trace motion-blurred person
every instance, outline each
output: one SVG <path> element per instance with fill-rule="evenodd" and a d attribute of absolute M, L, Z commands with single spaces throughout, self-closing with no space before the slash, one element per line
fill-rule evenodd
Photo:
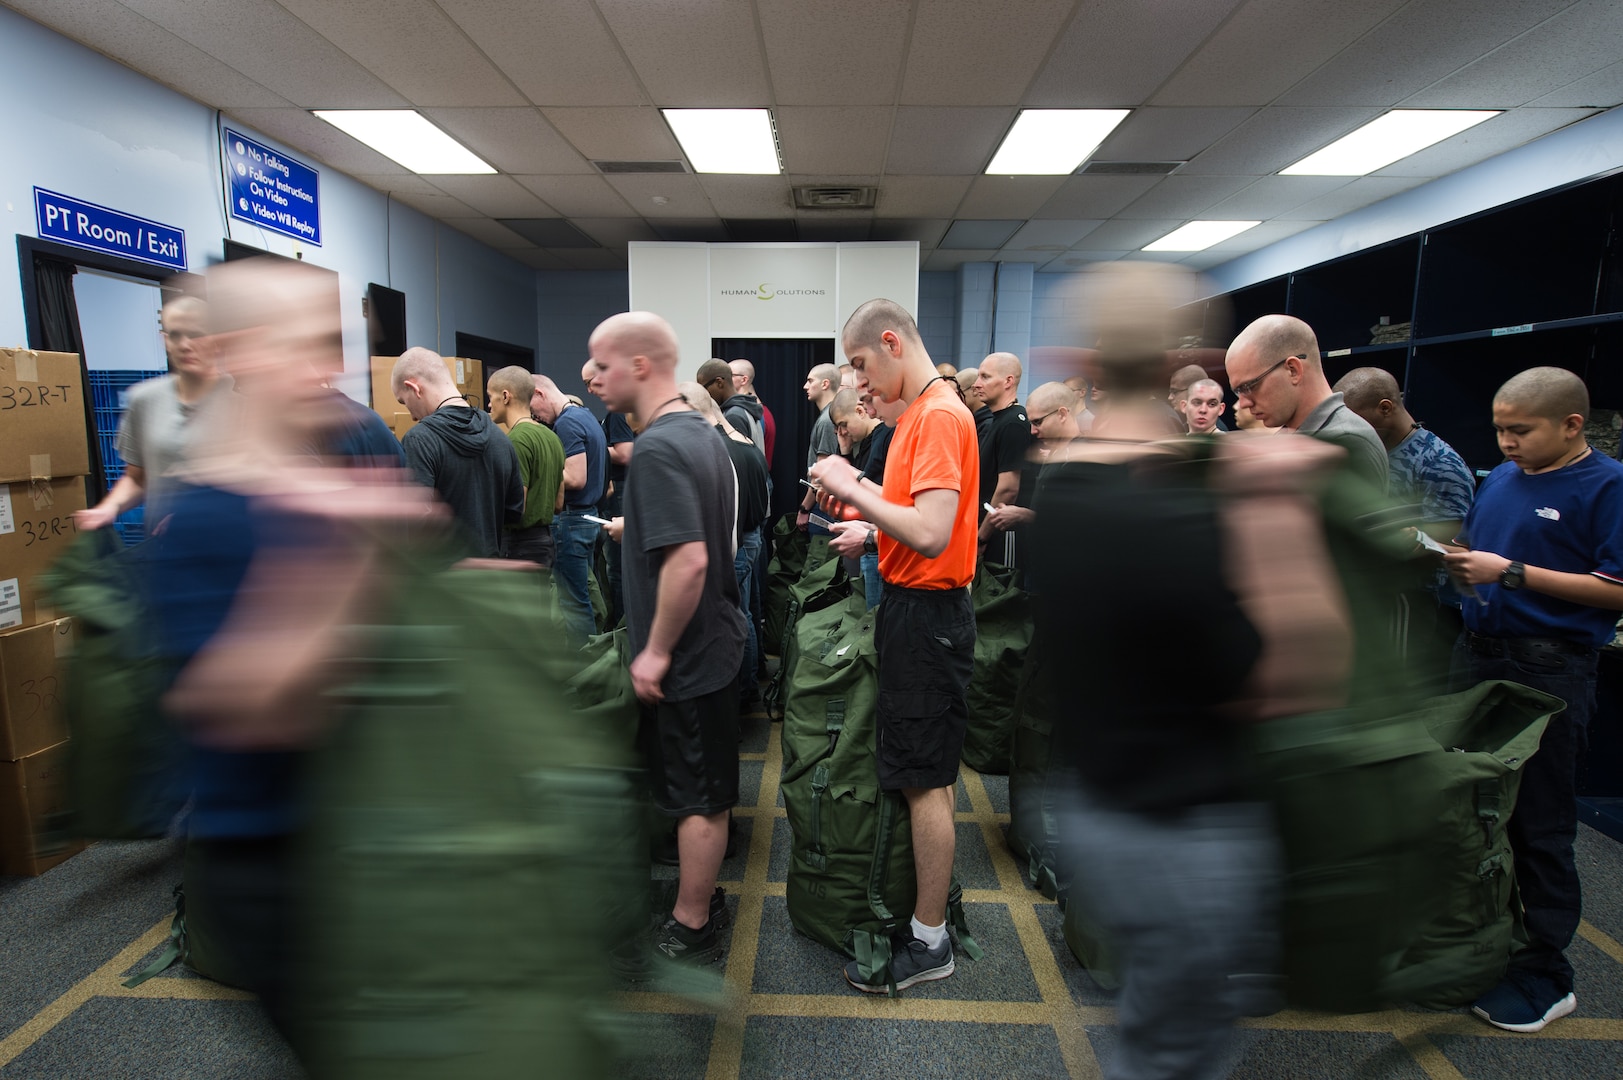
<path fill-rule="evenodd" d="M 734 387 L 732 369 L 727 362 L 713 358 L 700 365 L 694 381 L 704 388 L 718 407 L 725 421 L 754 444 L 765 457 L 765 435 L 760 404 L 751 396 L 738 393 Z"/>
<path fill-rule="evenodd" d="M 736 481 L 738 498 L 734 569 L 746 629 L 744 653 L 739 680 L 739 709 L 744 714 L 753 712 L 760 700 L 757 678 L 759 655 L 758 638 L 751 613 L 751 600 L 757 562 L 761 555 L 764 525 L 768 515 L 767 475 L 764 456 L 749 439 L 726 422 L 712 395 L 700 383 L 678 383 L 677 388 L 689 405 L 714 427 L 723 436 Z"/>
<path fill-rule="evenodd" d="M 854 367 L 848 363 L 838 365 L 839 379 L 837 389 L 856 389 L 856 373 Z"/>
<path fill-rule="evenodd" d="M 503 555 L 506 526 L 519 524 L 524 514 L 524 492 L 515 450 L 482 410 L 469 406 L 456 387 L 442 358 L 427 348 L 410 348 L 396 361 L 390 379 L 395 398 L 418 423 L 401 439 L 411 472 L 418 482 L 435 490 L 451 509 L 453 518 L 462 526 L 469 556 L 492 558 Z"/>
<path fill-rule="evenodd" d="M 552 529 L 554 545 L 553 578 L 567 638 L 575 646 L 583 645 L 596 629 L 589 584 L 599 526 L 584 519 L 595 514 L 606 487 L 607 451 L 603 428 L 587 409 L 569 402 L 553 380 L 540 374 L 533 376 L 532 414 L 538 421 L 551 427 L 564 447 L 564 505 L 553 517 Z"/>
<path fill-rule="evenodd" d="M 1077 401 L 1077 407 L 1074 417 L 1081 435 L 1089 434 L 1097 417 L 1097 413 L 1093 407 L 1096 400 L 1095 389 L 1086 376 L 1077 375 L 1064 379 L 1064 385 L 1071 389 Z"/>
<path fill-rule="evenodd" d="M 552 567 L 554 554 L 551 525 L 555 512 L 562 507 L 564 450 L 556 434 L 531 416 L 531 400 L 534 390 L 532 373 L 519 366 L 509 366 L 492 373 L 486 383 L 490 417 L 507 435 L 515 451 L 525 496 L 522 520 L 507 532 L 506 557 L 534 562 L 545 568 Z"/>
<path fill-rule="evenodd" d="M 1083 440 L 1041 474 L 1033 534 L 1037 632 L 1066 663 L 1051 700 L 1063 702 L 1075 684 L 1088 686 L 1088 705 L 1055 715 L 1056 761 L 1075 772 L 1075 783 L 1061 783 L 1061 832 L 1079 876 L 1070 903 L 1081 903 L 1109 935 L 1122 981 L 1118 1005 L 1121 1040 L 1104 1073 L 1110 1080 L 1227 1075 L 1224 1050 L 1242 1006 L 1234 977 L 1254 970 L 1252 944 L 1272 913 L 1278 854 L 1269 807 L 1249 801 L 1244 729 L 1230 709 L 1261 653 L 1262 641 L 1228 583 L 1219 503 L 1179 440 L 1165 441 L 1163 316 L 1172 268 L 1146 265 L 1092 277 L 1096 307 L 1118 310 L 1101 336 L 1096 379 L 1109 395 L 1110 443 Z M 1126 620 L 1078 618 L 1083 607 L 1132 613 Z M 1166 678 L 1169 649 L 1175 649 L 1179 678 Z"/>
<path fill-rule="evenodd" d="M 1208 435 L 1219 434 L 1224 430 L 1219 423 L 1225 408 L 1222 387 L 1214 380 L 1203 378 L 1192 384 L 1186 393 L 1183 412 L 1191 435 Z"/>
<path fill-rule="evenodd" d="M 803 387 L 806 397 L 819 412 L 812 428 L 805 466 L 809 470 L 824 458 L 839 455 L 838 439 L 827 411 L 838 388 L 839 371 L 832 364 L 822 364 L 811 369 Z M 808 489 L 802 496 L 796 522 L 798 528 L 809 529 L 813 534 L 826 533 L 824 528 L 810 524 L 810 511 L 815 505 L 815 492 Z"/>
<path fill-rule="evenodd" d="M 1028 408 L 1030 415 L 1030 428 L 1034 441 L 1032 453 L 1040 468 L 1032 479 L 1033 492 L 1040 481 L 1041 469 L 1052 463 L 1066 459 L 1071 445 L 1083 435 L 1074 413 L 1078 402 L 1077 394 L 1066 383 L 1050 382 L 1040 386 L 1032 392 Z M 1032 507 L 1010 504 L 997 507 L 987 515 L 987 523 L 996 530 L 1028 529 L 1035 519 L 1035 511 Z M 1033 582 L 1036 576 L 1028 570 L 1026 584 L 1027 591 L 1036 591 Z"/>
<path fill-rule="evenodd" d="M 1333 392 L 1323 372 L 1317 340 L 1311 328 L 1303 321 L 1287 315 L 1266 315 L 1244 328 L 1228 349 L 1225 361 L 1233 393 L 1266 425 L 1278 426 L 1342 445 L 1348 452 L 1350 468 L 1381 493 L 1387 490 L 1389 466 L 1385 447 L 1369 424 L 1346 406 L 1341 394 Z"/>
<path fill-rule="evenodd" d="M 184 461 L 197 429 L 192 420 L 217 391 L 229 392 L 230 378 L 220 379 L 214 359 L 198 342 L 205 332 L 206 305 L 196 297 L 182 296 L 164 304 L 160 317 L 161 333 L 171 373 L 131 387 L 117 437 L 118 452 L 126 464 L 125 472 L 96 506 L 77 512 L 74 518 L 79 529 L 93 530 L 107 526 L 127 511 L 146 503 L 145 519 L 150 533 L 160 526 L 164 512 L 163 496 L 169 470 Z"/>
<path fill-rule="evenodd" d="M 1498 1028 L 1531 1033 L 1576 1010 L 1573 967 L 1565 955 L 1580 921 L 1581 896 L 1573 849 L 1577 828 L 1574 763 L 1593 712 L 1598 649 L 1611 641 L 1623 599 L 1623 464 L 1591 449 L 1582 433 L 1589 409 L 1588 389 L 1579 377 L 1561 368 L 1539 367 L 1517 374 L 1500 388 L 1493 401 L 1493 423 L 1507 460 L 1482 481 L 1457 542 L 1466 546 L 1444 557 L 1447 568 L 1462 585 L 1475 588 L 1486 603 L 1468 602 L 1461 607 L 1466 630 L 1455 650 L 1454 683 L 1458 690 L 1487 679 L 1509 679 L 1561 697 L 1567 709 L 1550 720 L 1536 754 L 1523 766 L 1520 790 L 1508 826 L 1528 945 L 1511 956 L 1505 980 L 1474 1003 L 1473 1012 Z"/>
<path fill-rule="evenodd" d="M 634 954 L 616 956 L 623 975 L 640 976 L 653 961 L 703 965 L 719 958 L 723 947 L 710 908 L 727 841 L 729 813 L 738 801 L 738 681 L 746 634 L 733 567 L 738 492 L 725 445 L 676 390 L 677 338 L 667 321 L 646 311 L 615 315 L 598 326 L 588 344 L 599 373 L 594 384 L 608 408 L 634 413 L 642 424 L 627 480 L 623 539 L 626 554 L 625 585 L 633 689 L 643 706 L 639 737 L 654 804 L 661 812 L 676 819 L 680 882 L 674 909 Z"/>
<path fill-rule="evenodd" d="M 810 470 L 829 497 L 857 509 L 865 521 L 836 523 L 830 549 L 845 557 L 876 545 L 885 592 L 873 625 L 880 700 L 876 721 L 877 773 L 882 790 L 902 792 L 910 813 L 917 893 L 913 918 L 894 938 L 888 969 L 867 980 L 855 960 L 844 968 L 847 982 L 865 993 L 885 993 L 953 974 L 953 951 L 945 923 L 954 852 L 953 793 L 967 722 L 966 690 L 972 673 L 976 629 L 968 588 L 975 571 L 979 456 L 971 418 L 959 397 L 937 373 L 910 314 L 898 303 L 878 298 L 859 306 L 842 329 L 842 348 L 879 401 L 906 403 L 888 448 L 883 488 L 863 480 L 847 461 L 831 457 Z"/>
<path fill-rule="evenodd" d="M 606 480 L 604 493 L 598 504 L 598 516 L 611 520 L 622 515 L 623 491 L 626 474 L 634 446 L 635 434 L 627 416 L 611 410 L 606 412 L 601 424 L 607 448 Z M 605 599 L 608 627 L 616 627 L 622 622 L 624 614 L 622 578 L 623 564 L 623 549 L 619 539 L 605 529 L 602 535 L 606 568 Z M 582 378 L 588 392 L 600 397 L 593 386 L 597 370 L 593 361 L 587 360 L 582 371 Z"/>
<path fill-rule="evenodd" d="M 331 662 L 372 583 L 368 571 L 380 542 L 447 516 L 424 488 L 390 482 L 376 471 L 320 468 L 308 452 L 343 414 L 322 380 L 337 364 L 338 327 L 323 284 L 262 261 L 227 263 L 209 270 L 208 345 L 237 388 L 230 409 L 211 413 L 171 491 L 171 526 L 156 538 L 151 559 L 157 650 L 170 660 L 173 681 L 163 702 L 192 742 L 186 885 L 186 923 L 199 955 L 205 942 L 215 965 L 210 976 L 255 991 L 279 1029 L 290 1032 L 292 970 L 300 938 L 291 913 L 297 894 L 291 854 L 304 817 L 300 799 L 305 753 L 320 737 L 325 716 L 322 690 L 333 674 Z"/>
<path fill-rule="evenodd" d="M 1348 373 L 1334 385 L 1351 409 L 1372 426 L 1387 450 L 1390 470 L 1389 493 L 1397 503 L 1418 507 L 1419 526 L 1434 539 L 1446 543 L 1456 538 L 1474 499 L 1476 480 L 1457 451 L 1414 419 L 1405 406 L 1394 377 L 1382 368 L 1362 367 Z M 1435 652 L 1440 670 L 1447 672 L 1447 657 L 1463 626 L 1460 613 L 1461 598 L 1448 582 L 1446 571 L 1437 568 L 1431 581 L 1408 596 L 1409 639 L 1416 647 L 1435 646 L 1420 655 Z"/>

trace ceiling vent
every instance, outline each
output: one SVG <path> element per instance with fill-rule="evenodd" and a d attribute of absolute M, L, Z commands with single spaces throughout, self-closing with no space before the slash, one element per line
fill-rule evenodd
<path fill-rule="evenodd" d="M 794 188 L 795 206 L 799 209 L 871 209 L 876 205 L 877 187 L 819 187 L 801 186 Z"/>
<path fill-rule="evenodd" d="M 1081 175 L 1164 175 L 1172 173 L 1187 162 L 1183 161 L 1147 161 L 1143 162 L 1121 161 L 1091 161 L 1078 171 Z"/>
<path fill-rule="evenodd" d="M 683 173 L 687 171 L 683 162 L 679 160 L 656 161 L 593 161 L 592 163 L 602 174 L 660 174 Z"/>

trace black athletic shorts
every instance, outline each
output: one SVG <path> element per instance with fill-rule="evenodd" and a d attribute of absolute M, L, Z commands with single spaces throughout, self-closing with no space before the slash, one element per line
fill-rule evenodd
<path fill-rule="evenodd" d="M 640 706 L 639 743 L 648 773 L 649 789 L 654 806 L 663 814 L 674 817 L 717 814 L 732 809 L 739 801 L 738 688 L 735 680 L 719 690 L 691 699 Z"/>
<path fill-rule="evenodd" d="M 880 787 L 887 791 L 949 787 L 955 784 L 967 722 L 966 692 L 973 668 L 976 633 L 974 615 L 968 589 L 928 590 L 907 588 L 886 583 L 875 618 L 875 645 L 878 670 L 877 758 Z"/>

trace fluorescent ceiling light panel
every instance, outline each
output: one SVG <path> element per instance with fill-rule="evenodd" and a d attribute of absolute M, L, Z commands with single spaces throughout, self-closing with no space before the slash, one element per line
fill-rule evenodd
<path fill-rule="evenodd" d="M 1150 251 L 1199 251 L 1255 227 L 1262 222 L 1256 220 L 1234 221 L 1198 220 L 1190 222 L 1146 246 L 1141 250 Z"/>
<path fill-rule="evenodd" d="M 1387 166 L 1499 114 L 1500 110 L 1442 110 L 1394 109 L 1281 171 L 1282 175 L 1362 176 Z"/>
<path fill-rule="evenodd" d="M 1128 114 L 1130 110 L 1107 110 L 1023 109 L 984 172 L 988 175 L 1069 175 L 1079 167 Z"/>
<path fill-rule="evenodd" d="M 774 175 L 781 173 L 770 112 L 765 109 L 662 109 L 662 113 L 696 173 Z"/>
<path fill-rule="evenodd" d="M 496 170 L 414 110 L 313 110 L 315 115 L 417 174 L 494 174 Z"/>

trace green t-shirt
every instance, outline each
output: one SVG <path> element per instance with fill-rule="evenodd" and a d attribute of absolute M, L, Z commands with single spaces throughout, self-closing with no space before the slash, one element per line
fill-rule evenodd
<path fill-rule="evenodd" d="M 537 422 L 518 422 L 508 434 L 519 459 L 521 477 L 526 491 L 525 511 L 520 527 L 527 528 L 540 524 L 550 524 L 553 518 L 556 495 L 562 480 L 565 458 L 563 446 L 557 435 L 549 428 Z"/>

